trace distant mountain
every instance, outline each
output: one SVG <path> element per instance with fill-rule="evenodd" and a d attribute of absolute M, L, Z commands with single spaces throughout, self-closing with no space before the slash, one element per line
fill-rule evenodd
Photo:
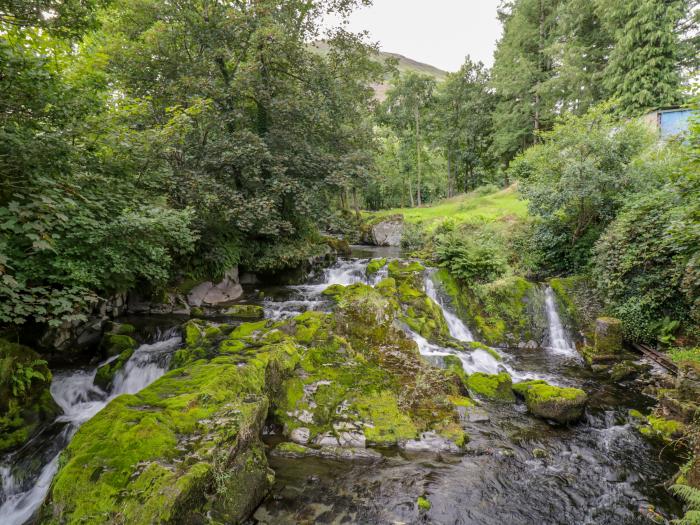
<path fill-rule="evenodd" d="M 393 53 L 384 51 L 379 51 L 376 56 L 377 61 L 383 62 L 390 58 L 397 60 L 397 68 L 400 73 L 413 72 L 429 75 L 440 81 L 444 80 L 447 76 L 448 72 L 431 65 L 414 60 L 397 53 Z M 384 100 L 389 86 L 390 75 L 383 82 L 372 86 L 376 94 L 376 98 L 380 101 Z M 311 45 L 324 55 L 327 51 L 328 45 L 323 41 L 316 41 Z"/>

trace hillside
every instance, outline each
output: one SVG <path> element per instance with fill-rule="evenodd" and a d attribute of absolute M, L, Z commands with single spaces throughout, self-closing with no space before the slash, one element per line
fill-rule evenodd
<path fill-rule="evenodd" d="M 412 72 L 429 75 L 440 81 L 444 80 L 447 76 L 448 72 L 431 65 L 417 61 L 400 54 L 384 51 L 379 51 L 376 56 L 377 61 L 382 62 L 392 59 L 396 61 L 396 67 L 401 74 Z M 377 99 L 380 101 L 384 100 L 386 92 L 389 86 L 389 81 L 392 75 L 387 75 L 382 83 L 373 84 Z M 323 40 L 312 43 L 312 47 L 322 54 L 327 53 L 328 45 Z"/>

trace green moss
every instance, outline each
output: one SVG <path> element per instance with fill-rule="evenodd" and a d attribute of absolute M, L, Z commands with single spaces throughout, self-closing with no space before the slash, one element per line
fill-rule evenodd
<path fill-rule="evenodd" d="M 190 316 L 193 317 L 200 318 L 205 317 L 205 312 L 203 308 L 199 307 L 192 307 L 190 310 Z"/>
<path fill-rule="evenodd" d="M 399 281 L 409 278 L 413 278 L 416 273 L 421 273 L 426 270 L 423 265 L 417 261 L 407 262 L 399 260 L 392 260 L 388 266 L 388 270 L 389 276 Z"/>
<path fill-rule="evenodd" d="M 135 333 L 135 329 L 134 325 L 126 323 L 115 323 L 111 331 L 112 333 L 120 335 L 131 335 Z"/>
<path fill-rule="evenodd" d="M 135 350 L 129 349 L 123 352 L 114 360 L 104 365 L 99 367 L 95 375 L 94 384 L 106 392 L 110 390 L 116 373 L 123 369 L 126 364 L 133 354 Z"/>
<path fill-rule="evenodd" d="M 466 387 L 468 387 L 468 374 L 464 370 L 461 360 L 456 356 L 453 355 L 443 356 L 443 361 L 447 369 L 448 370 L 456 374 L 459 378 L 462 384 Z"/>
<path fill-rule="evenodd" d="M 379 259 L 374 259 L 369 262 L 367 266 L 366 273 L 369 276 L 373 275 L 386 265 L 388 259 L 384 258 Z"/>
<path fill-rule="evenodd" d="M 268 486 L 268 469 L 259 436 L 267 413 L 269 393 L 280 387 L 283 378 L 291 373 L 300 358 L 297 347 L 289 342 L 259 348 L 243 365 L 235 357 L 221 356 L 207 361 L 201 360 L 167 374 L 138 394 L 119 396 L 80 429 L 64 453 L 64 463 L 52 485 L 51 502 L 53 516 L 57 521 L 78 522 L 110 521 L 120 515 L 129 523 L 157 523 L 175 519 L 188 521 L 188 516 L 220 515 L 230 522 L 241 521 L 263 496 Z M 215 498 L 208 494 L 211 489 L 226 496 Z"/>
<path fill-rule="evenodd" d="M 429 511 L 432 507 L 431 503 L 427 497 L 423 496 L 419 496 L 416 503 L 418 507 L 421 511 Z"/>
<path fill-rule="evenodd" d="M 104 354 L 109 357 L 119 355 L 126 351 L 136 349 L 138 345 L 137 341 L 131 337 L 127 335 L 111 333 L 107 333 L 103 337 L 101 344 L 101 348 Z"/>
<path fill-rule="evenodd" d="M 582 389 L 553 386 L 542 380 L 523 381 L 513 386 L 513 390 L 525 399 L 528 409 L 532 414 L 561 423 L 571 422 L 581 417 L 587 400 L 587 394 Z"/>
<path fill-rule="evenodd" d="M 418 434 L 418 430 L 411 419 L 399 409 L 396 394 L 387 390 L 382 392 L 365 396 L 357 401 L 354 406 L 365 420 L 371 423 L 372 427 L 366 427 L 364 433 L 368 442 L 378 446 L 392 446 L 401 441 L 415 439 Z"/>
<path fill-rule="evenodd" d="M 473 394 L 490 399 L 500 401 L 513 402 L 515 398 L 512 391 L 512 381 L 510 376 L 505 371 L 494 375 L 478 372 L 468 376 L 467 383 L 468 388 Z"/>
<path fill-rule="evenodd" d="M 639 411 L 635 409 L 632 409 L 628 412 L 630 416 L 631 417 L 638 420 L 646 421 L 646 416 L 645 416 Z"/>
<path fill-rule="evenodd" d="M 682 435 L 685 428 L 683 423 L 661 417 L 649 416 L 647 419 L 647 423 L 653 432 L 664 439 L 669 441 L 676 439 Z"/>
<path fill-rule="evenodd" d="M 250 304 L 237 304 L 227 308 L 224 312 L 224 315 L 247 319 L 260 319 L 264 317 L 264 310 L 262 306 Z"/>
<path fill-rule="evenodd" d="M 309 448 L 292 442 L 284 442 L 277 445 L 276 450 L 283 453 L 292 455 L 296 454 L 301 455 L 305 455 L 309 452 Z"/>

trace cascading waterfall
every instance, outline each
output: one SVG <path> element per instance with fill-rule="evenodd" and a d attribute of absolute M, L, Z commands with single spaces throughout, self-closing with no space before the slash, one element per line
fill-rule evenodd
<path fill-rule="evenodd" d="M 172 352 L 181 345 L 181 338 L 172 330 L 156 334 L 158 339 L 155 343 L 142 345 L 137 349 L 121 371 L 115 375 L 113 390 L 108 394 L 93 384 L 97 369 L 55 373 L 51 386 L 51 394 L 63 411 L 52 426 L 40 434 L 20 450 L 9 456 L 0 468 L 0 524 L 5 525 L 20 525 L 31 519 L 46 497 L 52 480 L 57 471 L 60 451 L 66 446 L 79 427 L 105 407 L 110 401 L 119 395 L 127 393 L 134 394 L 151 384 L 167 371 Z M 32 476 L 28 476 L 26 471 L 36 459 L 45 465 Z M 57 426 L 62 426 L 60 432 L 56 433 Z"/>
<path fill-rule="evenodd" d="M 329 286 L 336 284 L 345 286 L 362 282 L 374 285 L 378 275 L 386 275 L 386 269 L 384 269 L 370 279 L 366 275 L 366 269 L 370 259 L 360 259 L 358 260 L 340 260 L 333 266 L 324 270 L 322 280 L 315 284 L 308 284 L 291 286 L 287 287 L 292 293 L 289 299 L 281 301 L 269 300 L 264 302 L 265 317 L 275 320 L 286 319 L 300 314 L 306 311 L 322 310 L 328 303 L 322 295 L 323 291 Z"/>
<path fill-rule="evenodd" d="M 548 349 L 553 353 L 574 357 L 578 357 L 578 353 L 570 341 L 560 319 L 556 306 L 554 293 L 551 287 L 547 287 L 545 294 L 545 305 L 548 322 L 549 338 L 549 344 Z"/>

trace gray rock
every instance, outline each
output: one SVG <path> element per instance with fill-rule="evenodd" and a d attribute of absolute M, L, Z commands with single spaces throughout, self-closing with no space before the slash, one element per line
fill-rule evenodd
<path fill-rule="evenodd" d="M 363 433 L 359 432 L 341 432 L 338 436 L 338 442 L 341 447 L 364 448 L 366 445 L 366 439 Z"/>
<path fill-rule="evenodd" d="M 400 444 L 400 447 L 406 451 L 411 452 L 438 452 L 459 453 L 460 451 L 459 447 L 451 441 L 440 436 L 433 432 L 423 432 L 418 440 L 409 440 Z"/>
<path fill-rule="evenodd" d="M 400 246 L 401 239 L 403 234 L 404 226 L 403 217 L 395 217 L 372 225 L 371 230 L 371 235 L 372 243 L 377 246 Z"/>
<path fill-rule="evenodd" d="M 293 430 L 290 434 L 290 439 L 294 442 L 300 444 L 306 444 L 309 442 L 311 433 L 309 429 L 305 427 L 301 427 Z"/>
<path fill-rule="evenodd" d="M 459 407 L 460 409 L 464 409 L 459 411 L 461 418 L 466 421 L 471 422 L 485 422 L 490 420 L 490 417 L 486 410 L 480 407 Z M 464 412 L 464 415 L 461 414 Z"/>
<path fill-rule="evenodd" d="M 244 293 L 238 279 L 238 268 L 235 267 L 227 271 L 221 282 L 215 284 L 209 281 L 201 283 L 193 288 L 187 296 L 187 301 L 190 306 L 199 307 L 203 305 L 216 306 L 236 300 Z"/>
<path fill-rule="evenodd" d="M 314 442 L 317 445 L 324 447 L 337 447 L 339 444 L 338 439 L 331 433 L 324 433 L 317 436 Z"/>
<path fill-rule="evenodd" d="M 314 448 L 298 445 L 289 446 L 289 444 L 283 443 L 271 451 L 271 455 L 275 456 L 295 458 L 296 459 L 308 457 L 317 457 L 325 459 L 345 461 L 350 461 L 370 464 L 379 462 L 383 460 L 383 456 L 378 452 L 374 450 L 362 448 L 347 448 L 336 446 L 326 446 L 319 448 Z"/>

